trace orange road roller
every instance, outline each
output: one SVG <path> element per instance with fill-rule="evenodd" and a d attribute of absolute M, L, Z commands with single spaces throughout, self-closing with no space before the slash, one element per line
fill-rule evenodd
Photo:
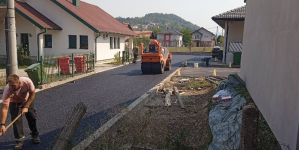
<path fill-rule="evenodd" d="M 148 47 L 145 48 L 143 43 L 141 43 L 141 70 L 143 74 L 163 74 L 164 72 L 164 70 L 171 70 L 171 66 L 172 56 L 171 52 L 168 51 L 167 48 L 161 46 L 161 45 L 162 44 L 155 40 L 151 40 L 151 41 Z"/>

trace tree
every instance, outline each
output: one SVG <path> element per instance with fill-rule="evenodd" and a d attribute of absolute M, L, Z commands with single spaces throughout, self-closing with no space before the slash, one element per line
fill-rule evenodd
<path fill-rule="evenodd" d="M 192 31 L 188 29 L 183 29 L 179 31 L 183 34 L 183 43 L 185 46 L 189 46 L 189 45 L 191 42 L 191 35 Z"/>
<path fill-rule="evenodd" d="M 217 37 L 217 42 L 219 42 L 221 43 L 222 46 L 224 42 L 224 37 L 220 35 Z M 219 43 L 217 43 L 217 44 L 218 44 Z"/>
<path fill-rule="evenodd" d="M 133 44 L 136 45 L 140 46 L 142 42 L 143 43 L 144 43 L 145 46 L 148 46 L 150 42 L 150 39 L 146 37 L 143 36 L 141 39 L 137 38 L 134 38 L 133 40 Z"/>
<path fill-rule="evenodd" d="M 157 37 L 157 33 L 162 32 L 164 30 L 161 28 L 154 28 L 153 31 L 154 36 Z"/>

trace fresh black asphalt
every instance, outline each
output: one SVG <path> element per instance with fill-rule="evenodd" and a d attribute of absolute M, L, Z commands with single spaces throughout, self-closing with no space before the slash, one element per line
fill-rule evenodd
<path fill-rule="evenodd" d="M 68 83 L 49 89 L 36 93 L 35 106 L 38 116 L 38 128 L 42 142 L 37 145 L 32 144 L 29 130 L 26 119 L 23 117 L 25 135 L 27 139 L 24 146 L 23 150 L 43 150 L 50 149 L 58 138 L 58 135 L 67 119 L 67 118 L 77 103 L 82 102 L 87 106 L 87 111 L 75 135 L 73 145 L 75 146 L 85 138 L 89 134 L 97 129 L 104 123 L 114 115 L 116 110 L 132 103 L 133 102 L 150 89 L 159 83 L 177 69 L 178 69 L 182 62 L 186 60 L 191 60 L 199 56 L 179 55 L 174 55 L 173 58 L 171 71 L 165 71 L 164 74 L 150 75 L 143 75 L 141 72 L 141 65 L 139 61 L 137 64 L 131 64 L 104 72 L 96 74 L 77 80 L 73 83 Z M 10 128 L 7 133 L 0 138 L 0 150 L 13 149 L 15 144 L 12 128 Z"/>

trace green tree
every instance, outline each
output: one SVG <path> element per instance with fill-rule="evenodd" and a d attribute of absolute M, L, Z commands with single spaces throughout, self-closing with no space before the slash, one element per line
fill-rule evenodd
<path fill-rule="evenodd" d="M 137 38 L 134 38 L 133 40 L 133 44 L 136 45 L 140 46 L 141 43 L 144 43 L 145 46 L 148 46 L 150 42 L 150 38 L 144 37 L 144 35 L 141 39 Z"/>
<path fill-rule="evenodd" d="M 220 35 L 217 37 L 217 42 L 219 42 L 221 43 L 222 46 L 224 42 L 224 37 Z M 218 44 L 219 43 L 217 43 L 217 44 Z"/>
<path fill-rule="evenodd" d="M 164 30 L 161 28 L 154 28 L 153 31 L 154 36 L 157 37 L 157 33 L 161 32 L 162 31 Z"/>
<path fill-rule="evenodd" d="M 179 31 L 183 34 L 183 43 L 185 46 L 189 46 L 191 42 L 191 35 L 192 31 L 188 29 L 183 29 Z"/>

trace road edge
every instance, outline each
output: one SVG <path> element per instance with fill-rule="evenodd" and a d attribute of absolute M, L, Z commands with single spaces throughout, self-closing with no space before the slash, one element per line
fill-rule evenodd
<path fill-rule="evenodd" d="M 141 106 L 150 100 L 150 98 L 156 94 L 159 87 L 164 83 L 168 81 L 170 81 L 171 77 L 172 77 L 176 74 L 179 69 L 181 69 L 184 62 L 183 62 L 180 68 L 179 68 L 171 74 L 158 84 L 152 88 L 140 97 L 126 108 L 120 113 L 116 115 L 108 121 L 98 129 L 92 134 L 84 140 L 71 149 L 72 150 L 79 150 L 86 149 L 91 143 L 102 135 L 109 129 L 119 120 L 129 112 L 135 108 Z"/>

